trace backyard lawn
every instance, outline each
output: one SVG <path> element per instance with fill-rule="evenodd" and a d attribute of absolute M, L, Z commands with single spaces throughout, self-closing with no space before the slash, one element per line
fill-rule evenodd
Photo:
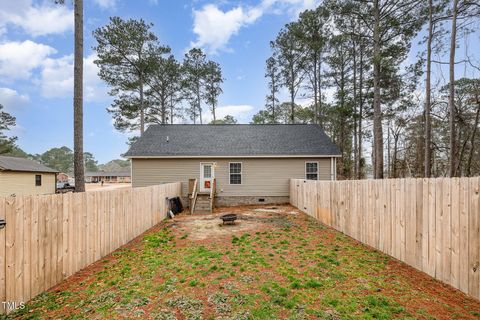
<path fill-rule="evenodd" d="M 10 316 L 26 319 L 44 318 L 67 319 L 137 318 L 156 319 L 388 319 L 394 318 L 411 319 L 480 319 L 480 303 L 408 266 L 369 248 L 317 222 L 290 206 L 277 207 L 248 207 L 222 208 L 213 216 L 183 216 L 160 224 L 132 242 L 30 302 L 25 309 Z M 235 212 L 242 217 L 235 226 L 221 226 L 218 213 Z"/>

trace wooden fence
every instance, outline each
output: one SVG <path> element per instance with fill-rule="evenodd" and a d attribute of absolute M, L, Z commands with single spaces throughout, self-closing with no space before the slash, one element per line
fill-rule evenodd
<path fill-rule="evenodd" d="M 316 181 L 290 180 L 290 203 L 327 225 L 362 242 L 398 259 L 480 300 L 480 178 L 470 178 L 406 179 L 345 181 Z"/>
<path fill-rule="evenodd" d="M 167 214 L 168 203 L 166 197 L 180 196 L 181 192 L 181 183 L 173 183 L 156 186 L 121 190 L 34 196 L 0 197 L 0 218 L 6 218 L 7 226 L 0 231 L 0 302 L 11 302 L 0 306 L 0 313 L 10 310 L 60 282 L 64 279 L 122 246 L 165 218 Z"/>

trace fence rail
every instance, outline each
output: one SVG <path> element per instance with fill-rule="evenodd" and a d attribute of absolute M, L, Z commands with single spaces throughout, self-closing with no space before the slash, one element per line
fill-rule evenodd
<path fill-rule="evenodd" d="M 335 229 L 396 258 L 480 300 L 480 177 L 470 178 L 406 179 L 383 180 L 321 181 L 290 180 L 290 203 L 327 225 Z"/>
<path fill-rule="evenodd" d="M 181 183 L 173 183 L 156 186 L 111 191 L 30 196 L 0 197 L 0 218 L 6 218 L 7 226 L 0 231 L 0 302 L 10 302 L 10 309 L 22 302 L 26 302 L 38 294 L 50 288 L 69 276 L 117 249 L 159 222 L 166 217 L 168 208 L 166 197 L 180 196 L 181 192 Z M 7 305 L 2 303 L 0 313 L 10 310 L 5 310 Z"/>

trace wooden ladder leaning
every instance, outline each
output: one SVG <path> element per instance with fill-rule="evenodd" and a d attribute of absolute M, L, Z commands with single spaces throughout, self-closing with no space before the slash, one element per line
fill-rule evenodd
<path fill-rule="evenodd" d="M 193 214 L 194 212 L 197 199 L 198 195 L 198 179 L 190 179 L 189 182 L 189 190 L 191 187 L 191 192 L 189 196 L 190 202 L 190 214 Z"/>
<path fill-rule="evenodd" d="M 216 187 L 216 179 L 213 179 L 212 185 L 210 189 L 210 213 L 213 213 L 213 211 L 215 203 Z"/>

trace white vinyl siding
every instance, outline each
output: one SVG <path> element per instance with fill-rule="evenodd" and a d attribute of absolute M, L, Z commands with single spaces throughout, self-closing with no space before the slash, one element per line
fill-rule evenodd
<path fill-rule="evenodd" d="M 231 159 L 166 159 L 134 159 L 132 161 L 132 187 L 141 187 L 178 181 L 183 182 L 183 194 L 187 195 L 188 179 L 195 178 L 200 179 L 200 162 L 214 162 L 215 177 L 217 182 L 217 196 L 289 196 L 289 179 L 305 179 L 305 158 L 240 158 L 235 161 Z M 318 162 L 318 180 L 331 180 L 331 158 L 315 158 L 307 161 Z M 230 184 L 230 162 L 241 162 L 242 184 Z"/>

